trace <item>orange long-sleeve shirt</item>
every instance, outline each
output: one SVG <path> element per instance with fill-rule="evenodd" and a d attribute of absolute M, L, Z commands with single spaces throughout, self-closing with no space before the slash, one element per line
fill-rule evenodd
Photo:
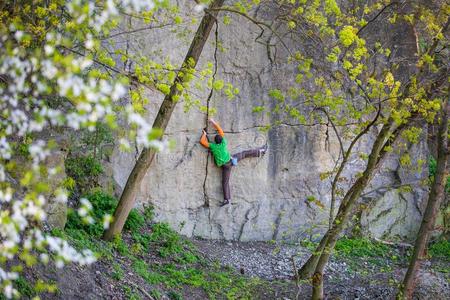
<path fill-rule="evenodd" d="M 218 132 L 219 135 L 223 137 L 224 135 L 224 133 L 222 129 L 218 123 L 213 123 L 213 125 Z"/>
<path fill-rule="evenodd" d="M 209 148 L 209 143 L 205 133 L 203 133 L 200 140 L 200 144 L 206 148 Z"/>
<path fill-rule="evenodd" d="M 209 143 L 205 133 L 203 133 L 200 140 L 200 144 L 206 148 L 209 148 Z M 213 125 L 217 131 L 220 136 L 224 137 L 224 133 L 222 129 L 218 123 L 213 123 Z"/>

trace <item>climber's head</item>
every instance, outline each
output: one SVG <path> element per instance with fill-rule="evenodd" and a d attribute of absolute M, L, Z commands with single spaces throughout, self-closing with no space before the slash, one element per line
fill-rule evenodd
<path fill-rule="evenodd" d="M 217 144 L 221 144 L 223 139 L 222 136 L 221 136 L 217 134 L 214 139 L 215 143 Z"/>

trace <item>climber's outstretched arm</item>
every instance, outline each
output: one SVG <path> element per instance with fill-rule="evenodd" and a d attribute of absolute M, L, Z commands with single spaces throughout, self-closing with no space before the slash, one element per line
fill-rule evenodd
<path fill-rule="evenodd" d="M 200 140 L 200 144 L 206 148 L 209 148 L 209 144 L 206 133 L 203 129 L 202 135 Z"/>
<path fill-rule="evenodd" d="M 216 122 L 211 118 L 209 120 L 218 132 L 219 135 L 223 137 L 224 135 L 224 133 L 222 129 L 218 123 Z"/>

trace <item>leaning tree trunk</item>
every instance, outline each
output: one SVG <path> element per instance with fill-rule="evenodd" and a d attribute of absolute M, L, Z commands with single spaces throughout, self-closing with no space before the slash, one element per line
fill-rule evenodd
<path fill-rule="evenodd" d="M 323 238 L 325 240 L 322 251 L 318 254 L 319 256 L 314 272 L 313 278 L 313 290 L 312 299 L 324 299 L 323 282 L 323 277 L 324 269 L 334 248 L 339 235 L 343 231 L 344 227 L 353 208 L 360 195 L 366 187 L 377 167 L 386 139 L 388 139 L 391 133 L 392 123 L 388 121 L 383 127 L 377 136 L 368 159 L 368 163 L 362 175 L 352 186 L 344 197 L 342 201 L 332 227 Z"/>
<path fill-rule="evenodd" d="M 196 65 L 208 38 L 211 30 L 216 20 L 217 10 L 208 10 L 202 20 L 192 41 L 186 56 L 183 62 L 181 70 L 177 75 L 170 89 L 169 93 L 164 99 L 160 107 L 157 115 L 153 124 L 153 128 L 159 128 L 164 132 L 170 119 L 177 102 L 173 99 L 180 93 L 177 88 L 177 84 L 182 84 L 187 76 L 183 76 L 183 69 L 187 66 L 194 68 Z M 118 205 L 115 211 L 113 221 L 108 229 L 102 237 L 106 240 L 111 240 L 115 234 L 120 234 L 130 211 L 134 205 L 136 196 L 142 181 L 154 158 L 156 153 L 155 149 L 149 148 L 145 148 L 141 153 L 134 167 L 129 176 L 125 187 L 123 191 Z M 214 9 L 220 8 L 223 4 L 225 0 L 214 0 L 211 4 L 209 8 Z"/>
<path fill-rule="evenodd" d="M 335 240 L 343 228 L 345 220 L 352 209 L 354 203 L 366 186 L 372 174 L 380 163 L 380 153 L 384 146 L 386 140 L 391 133 L 392 120 L 389 120 L 383 127 L 378 135 L 373 147 L 366 170 L 364 171 L 363 176 L 358 179 L 347 192 L 342 200 L 332 226 L 322 238 L 319 244 L 312 254 L 299 271 L 299 278 L 304 279 L 311 278 L 317 267 L 321 257 L 324 252 L 329 252 L 329 247 L 332 243 L 334 248 L 333 238 Z M 384 151 L 382 155 L 385 155 Z"/>
<path fill-rule="evenodd" d="M 450 115 L 450 105 L 448 101 L 444 105 L 441 116 L 441 123 L 438 130 L 437 153 L 437 171 L 432 185 L 423 219 L 418 233 L 410 263 L 401 287 L 397 295 L 397 299 L 412 299 L 413 294 L 416 282 L 416 275 L 419 269 L 420 269 L 421 261 L 424 255 L 429 235 L 434 227 L 438 208 L 445 195 L 445 189 L 446 179 L 448 175 L 448 167 L 449 151 L 450 151 L 448 143 L 448 119 Z"/>

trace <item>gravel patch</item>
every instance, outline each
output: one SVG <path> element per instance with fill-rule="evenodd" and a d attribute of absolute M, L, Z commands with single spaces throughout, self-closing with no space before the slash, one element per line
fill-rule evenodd
<path fill-rule="evenodd" d="M 261 242 L 230 242 L 214 240 L 209 241 L 201 240 L 194 240 L 194 244 L 198 247 L 199 251 L 211 260 L 220 262 L 222 265 L 231 267 L 238 270 L 243 274 L 254 277 L 258 277 L 269 280 L 280 280 L 293 278 L 294 273 L 293 268 L 292 258 L 294 258 L 297 266 L 301 265 L 302 262 L 308 258 L 309 253 L 293 245 L 280 245 Z"/>
<path fill-rule="evenodd" d="M 222 265 L 231 267 L 250 277 L 257 277 L 271 281 L 289 281 L 294 277 L 293 258 L 298 269 L 308 258 L 312 251 L 298 245 L 282 243 L 250 242 L 237 242 L 195 239 L 193 242 L 207 259 L 218 262 Z M 367 259 L 358 257 L 346 258 L 334 256 L 329 262 L 325 271 L 325 288 L 327 295 L 327 299 L 394 299 L 398 283 L 402 280 L 407 268 L 406 262 L 392 261 L 388 258 L 377 258 L 378 264 L 371 263 Z M 419 278 L 414 299 L 435 299 L 450 300 L 450 278 L 443 273 L 437 272 L 432 269 L 432 265 L 428 262 L 423 264 L 423 268 L 419 274 Z M 300 288 L 299 299 L 309 299 L 311 287 L 303 283 Z"/>

